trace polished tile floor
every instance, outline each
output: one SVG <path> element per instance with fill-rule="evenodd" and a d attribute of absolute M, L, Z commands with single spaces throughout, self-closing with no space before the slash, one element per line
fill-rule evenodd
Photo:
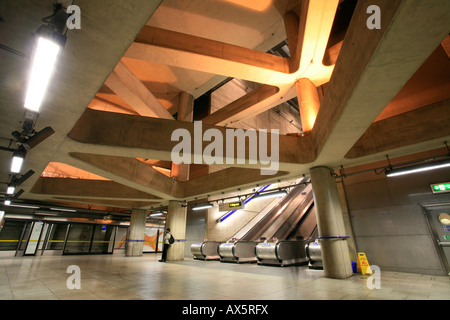
<path fill-rule="evenodd" d="M 311 270 L 306 267 L 288 267 L 284 268 L 246 264 L 221 263 L 217 261 L 186 260 L 181 262 L 158 263 L 159 256 L 152 254 L 146 254 L 141 257 L 131 257 L 102 255 L 96 256 L 56 256 L 0 258 L 0 299 L 5 300 L 147 300 L 371 300 L 376 299 L 387 300 L 428 300 L 432 299 L 450 300 L 450 277 L 383 271 L 381 269 L 381 289 L 371 289 L 367 288 L 367 275 L 356 274 L 345 280 L 326 279 L 321 270 Z M 69 289 L 67 283 L 72 284 L 75 274 L 67 273 L 67 268 L 73 264 L 79 267 L 80 289 Z"/>

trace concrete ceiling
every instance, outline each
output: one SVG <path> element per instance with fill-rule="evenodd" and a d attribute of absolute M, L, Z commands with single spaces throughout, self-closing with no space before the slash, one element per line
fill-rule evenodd
<path fill-rule="evenodd" d="M 450 137 L 450 62 L 449 58 L 450 2 L 443 0 L 374 1 L 381 9 L 382 29 L 367 29 L 367 3 L 360 0 L 354 9 L 354 1 L 324 0 L 306 1 L 177 0 L 151 1 L 129 0 L 79 0 L 82 23 L 80 30 L 70 30 L 64 52 L 37 122 L 36 131 L 50 125 L 56 133 L 28 152 L 22 171 L 35 170 L 35 174 L 19 187 L 25 191 L 17 201 L 41 201 L 113 211 L 127 211 L 132 208 L 149 208 L 167 204 L 169 200 L 189 200 L 251 187 L 262 183 L 295 178 L 308 173 L 311 167 L 325 165 L 335 169 L 371 163 L 385 159 L 386 154 L 393 158 L 441 148 Z M 256 89 L 202 119 L 203 124 L 223 130 L 227 127 L 239 128 L 243 121 L 259 116 L 287 101 L 303 94 L 298 79 L 306 79 L 320 91 L 320 105 L 312 131 L 280 136 L 280 166 L 278 174 L 266 177 L 260 174 L 260 165 L 244 165 L 228 164 L 224 167 L 193 165 L 186 170 L 204 172 L 188 180 L 172 179 L 176 166 L 172 166 L 170 154 L 176 142 L 171 142 L 171 133 L 179 127 L 194 133 L 194 123 L 173 118 L 183 108 L 230 77 L 257 84 Z M 41 24 L 41 19 L 52 12 L 53 0 L 25 1 L 6 0 L 0 3 L 1 74 L 0 93 L 2 97 L 0 139 L 1 147 L 17 148 L 11 132 L 21 129 L 24 114 L 23 103 L 29 54 L 33 39 L 32 35 Z M 10 182 L 11 152 L 0 151 L 0 182 Z M 266 52 L 287 40 L 290 57 L 277 56 Z"/>

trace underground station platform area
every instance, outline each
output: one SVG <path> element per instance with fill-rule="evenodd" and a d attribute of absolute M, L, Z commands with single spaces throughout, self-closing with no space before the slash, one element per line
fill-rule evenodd
<path fill-rule="evenodd" d="M 18 300 L 142 300 L 174 317 L 230 317 L 238 315 L 273 318 L 318 301 L 450 300 L 450 2 L 446 0 L 183 0 L 66 0 L 1 0 L 0 11 L 0 299 L 12 302 Z"/>

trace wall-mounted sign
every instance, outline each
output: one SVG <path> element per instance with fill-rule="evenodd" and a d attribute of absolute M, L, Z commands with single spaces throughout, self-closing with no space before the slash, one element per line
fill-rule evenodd
<path fill-rule="evenodd" d="M 234 201 L 236 202 L 223 203 L 219 204 L 219 211 L 228 211 L 233 210 L 244 209 L 244 202 L 242 201 Z"/>
<path fill-rule="evenodd" d="M 446 182 L 444 183 L 432 184 L 430 185 L 432 192 L 432 193 L 436 194 L 437 193 L 446 193 L 450 192 L 450 182 Z"/>

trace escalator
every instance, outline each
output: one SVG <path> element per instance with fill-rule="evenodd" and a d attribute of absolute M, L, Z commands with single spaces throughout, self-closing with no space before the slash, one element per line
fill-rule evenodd
<path fill-rule="evenodd" d="M 317 223 L 311 186 L 309 186 L 302 192 L 306 194 L 302 197 L 298 197 L 295 201 L 291 203 L 291 208 L 282 213 L 285 218 L 270 226 L 267 231 L 262 234 L 266 236 L 274 235 L 264 241 L 257 244 L 255 248 L 255 252 L 258 264 L 282 266 L 299 265 L 308 264 L 308 259 L 305 249 L 306 244 L 316 237 L 317 233 Z"/>
<path fill-rule="evenodd" d="M 315 212 L 313 205 L 313 198 L 311 185 L 304 184 L 296 187 L 286 196 L 269 210 L 255 217 L 256 221 L 252 221 L 234 236 L 239 240 L 231 240 L 219 246 L 219 254 L 221 262 L 257 262 L 261 264 L 272 264 L 281 265 L 302 264 L 307 262 L 305 254 L 305 243 L 312 235 L 316 227 Z M 261 239 L 266 240 L 261 243 Z"/>
<path fill-rule="evenodd" d="M 221 244 L 221 242 L 208 240 L 201 242 L 192 244 L 190 249 L 194 259 L 199 260 L 220 260 L 219 251 L 219 247 Z M 270 210 L 278 201 L 274 200 L 267 206 L 252 221 L 257 221 L 262 217 L 266 215 Z M 237 234 L 233 236 L 233 238 L 240 237 L 242 233 L 246 233 L 248 229 L 252 227 L 252 222 L 251 222 L 242 229 Z M 244 201 L 245 204 L 249 203 L 256 196 L 252 195 Z M 262 192 L 270 186 L 270 184 L 258 190 L 258 192 Z M 225 218 L 236 211 L 236 210 L 226 213 Z M 222 222 L 223 220 L 218 219 Z M 228 248 L 224 248 L 225 250 Z"/>

